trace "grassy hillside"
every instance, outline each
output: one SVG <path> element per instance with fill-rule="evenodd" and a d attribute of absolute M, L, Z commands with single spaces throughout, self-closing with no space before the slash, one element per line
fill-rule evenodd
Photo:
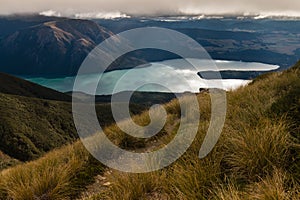
<path fill-rule="evenodd" d="M 77 137 L 76 131 L 73 123 L 70 104 L 65 102 L 41 100 L 42 99 L 31 98 L 12 95 L 2 94 L 0 92 L 0 108 L 1 112 L 0 119 L 0 134 L 2 139 L 0 145 L 0 150 L 12 157 L 16 158 L 23 161 L 30 160 L 38 157 L 42 154 L 56 147 L 58 147 L 68 142 L 74 141 Z"/>
<path fill-rule="evenodd" d="M 0 109 L 1 113 L 0 118 L 0 135 L 1 139 L 0 148 L 3 152 L 12 157 L 24 161 L 31 160 L 37 158 L 46 152 L 54 148 L 59 147 L 67 143 L 74 142 L 78 137 L 73 121 L 71 103 L 67 102 L 53 101 L 19 96 L 15 95 L 9 95 L 0 93 Z M 102 126 L 106 126 L 114 122 L 110 109 L 110 104 L 97 104 L 96 109 L 99 117 L 99 121 Z M 146 107 L 132 104 L 131 109 L 132 114 L 138 114 Z"/>
<path fill-rule="evenodd" d="M 24 80 L 7 74 L 0 73 L 0 138 L 1 136 L 0 150 L 11 157 L 22 161 L 26 161 L 38 158 L 46 152 L 67 143 L 74 142 L 78 137 L 73 121 L 72 114 L 71 103 L 72 99 L 71 95 L 65 94 Z M 167 102 L 171 100 L 174 96 L 170 94 L 160 94 L 136 93 L 131 102 L 130 109 L 133 115 L 140 113 L 153 104 L 158 103 Z M 96 105 L 96 109 L 101 126 L 107 126 L 115 122 L 112 116 L 109 102 L 110 96 L 105 97 L 100 97 L 101 101 Z M 146 97 L 147 101 L 143 101 Z"/>
<path fill-rule="evenodd" d="M 46 152 L 67 143 L 74 142 L 78 137 L 73 121 L 71 105 L 71 96 L 56 91 L 6 74 L 0 73 L 0 134 L 1 140 L 0 147 L 0 151 L 11 157 L 22 161 L 26 161 L 38 158 Z M 110 105 L 106 103 L 96 105 L 96 109 L 99 117 L 99 121 L 102 126 L 106 126 L 114 122 L 110 109 Z M 137 114 L 144 110 L 146 106 L 132 104 L 131 107 L 132 114 Z M 9 160 L 0 156 L 1 168 L 3 168 L 17 162 L 5 162 Z"/>
<path fill-rule="evenodd" d="M 299 120 L 300 102 L 300 61 L 293 68 L 284 72 L 266 74 L 254 80 L 252 84 L 233 92 L 228 93 L 228 113 L 222 135 L 216 147 L 206 158 L 199 160 L 198 153 L 209 123 L 209 96 L 205 94 L 198 96 L 200 104 L 202 120 L 201 120 L 197 137 L 193 144 L 183 157 L 167 168 L 154 173 L 142 174 L 128 174 L 115 171 L 107 175 L 108 181 L 112 183 L 109 188 L 88 199 L 220 199 L 224 200 L 231 199 L 239 200 L 246 199 L 300 199 L 300 126 Z M 173 102 L 166 105 L 167 109 L 175 107 L 177 102 Z"/>
<path fill-rule="evenodd" d="M 94 184 L 102 190 L 96 193 L 92 191 L 87 199 L 131 199 L 181 199 L 185 200 L 214 199 L 224 200 L 231 199 L 237 200 L 248 199 L 270 200 L 299 199 L 300 195 L 300 131 L 299 127 L 300 95 L 300 62 L 288 71 L 273 73 L 261 76 L 254 80 L 252 84 L 233 92 L 228 93 L 228 112 L 221 138 L 212 152 L 206 158 L 199 160 L 198 153 L 210 121 L 210 96 L 205 93 L 198 95 L 201 111 L 201 117 L 197 137 L 192 145 L 182 157 L 170 166 L 160 171 L 144 174 L 129 174 L 107 169 L 90 157 L 79 141 L 75 143 L 49 153 L 35 161 L 4 170 L 0 174 L 0 198 L 5 199 L 73 199 L 91 180 L 94 175 L 99 173 L 105 177 L 105 186 L 101 181 Z M 136 148 L 143 151 L 158 147 L 170 141 L 176 132 L 180 115 L 177 99 L 165 105 L 168 115 L 167 123 L 164 128 L 155 139 L 137 140 L 125 135 L 114 125 L 106 127 L 106 134 L 117 144 L 127 149 Z M 138 124 L 145 124 L 148 119 L 147 112 L 133 117 Z"/>

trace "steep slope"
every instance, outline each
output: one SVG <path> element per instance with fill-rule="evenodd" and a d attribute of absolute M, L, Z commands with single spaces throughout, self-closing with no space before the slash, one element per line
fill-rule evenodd
<path fill-rule="evenodd" d="M 31 160 L 37 158 L 47 151 L 73 141 L 78 138 L 77 132 L 73 123 L 72 110 L 72 106 L 70 102 L 63 102 L 11 95 L 0 93 L 0 138 L 1 136 L 0 150 L 11 157 L 24 161 Z M 99 122 L 102 127 L 107 126 L 115 122 L 112 117 L 110 104 L 97 104 L 96 109 L 98 116 Z M 146 107 L 142 105 L 130 104 L 132 115 L 141 113 Z"/>
<path fill-rule="evenodd" d="M 12 76 L 6 74 L 0 73 L 0 109 L 1 113 L 0 118 L 0 132 L 1 138 L 0 149 L 9 156 L 23 161 L 36 158 L 44 152 L 74 140 L 77 136 L 72 121 L 70 106 L 67 102 L 71 102 L 71 98 L 70 96 Z M 3 163 L 6 159 L 5 159 L 1 159 Z"/>
<path fill-rule="evenodd" d="M 31 160 L 39 157 L 44 153 L 50 150 L 71 142 L 78 138 L 77 132 L 73 121 L 72 112 L 72 107 L 71 102 L 66 102 L 47 100 L 0 93 L 0 138 L 1 136 L 0 150 L 11 157 L 23 161 Z M 114 123 L 113 117 L 112 117 L 110 104 L 96 104 L 96 110 L 98 114 L 98 119 L 101 126 L 104 127 Z M 133 115 L 141 113 L 146 107 L 142 105 L 132 104 L 130 106 L 130 110 Z"/>
<path fill-rule="evenodd" d="M 60 76 L 75 75 L 82 62 L 89 52 L 98 44 L 114 34 L 96 23 L 88 20 L 70 19 L 57 19 L 59 20 L 50 21 L 33 26 L 24 28 L 17 31 L 4 38 L 0 43 L 0 57 L 1 61 L 0 66 L 0 70 L 7 73 L 20 75 L 43 76 Z M 120 61 L 125 65 L 134 65 L 134 63 L 143 63 L 138 59 L 130 57 L 127 57 Z M 115 63 L 116 65 L 120 65 L 120 63 Z"/>
<path fill-rule="evenodd" d="M 12 157 L 24 161 L 33 159 L 38 157 L 45 152 L 69 142 L 74 141 L 77 137 L 75 128 L 73 124 L 70 105 L 68 103 L 62 102 L 51 101 L 5 94 L 0 93 L 0 108 L 1 112 L 0 119 L 0 133 L 1 137 L 0 150 Z"/>
<path fill-rule="evenodd" d="M 249 199 L 263 200 L 268 199 L 283 199 L 298 200 L 300 192 L 300 124 L 299 116 L 300 110 L 300 61 L 294 67 L 283 72 L 265 74 L 257 78 L 249 85 L 228 93 L 227 117 L 220 139 L 212 152 L 205 158 L 199 160 L 198 153 L 210 122 L 210 99 L 208 94 L 198 94 L 201 116 L 198 133 L 192 145 L 183 156 L 174 163 L 166 168 L 155 172 L 143 174 L 131 174 L 109 169 L 108 172 L 96 177 L 96 181 L 86 192 L 81 199 L 140 199 L 182 199 L 186 200 L 213 199 L 223 200 L 232 199 L 238 200 Z M 155 139 L 163 143 L 160 147 L 164 147 L 165 144 L 173 139 L 175 133 L 169 128 L 178 116 L 178 110 L 176 100 L 165 105 L 170 116 L 166 126 Z M 125 140 L 128 148 L 134 148 L 136 152 L 138 147 L 133 145 L 139 140 L 128 137 L 119 137 L 120 141 Z M 115 136 L 121 133 L 113 125 L 107 132 Z M 138 123 L 144 120 L 143 115 L 137 119 Z M 102 188 L 95 193 L 92 188 Z M 150 142 L 150 148 L 153 143 L 149 140 L 144 142 Z M 144 147 L 149 147 L 146 143 Z"/>
<path fill-rule="evenodd" d="M 278 93 L 280 97 L 273 103 L 270 109 L 270 112 L 272 112 L 274 116 L 286 116 L 287 118 L 290 122 L 290 127 L 294 136 L 300 141 L 300 79 L 300 60 L 296 65 L 287 71 L 286 73 L 294 73 L 297 77 L 298 75 L 298 81 L 297 79 L 292 82 L 292 80 L 289 80 L 291 84 L 284 86 L 278 87 Z M 299 158 L 300 160 L 300 156 L 299 154 Z"/>
<path fill-rule="evenodd" d="M 74 73 L 76 72 L 76 67 L 78 67 L 85 57 L 95 46 L 98 43 L 113 34 L 93 22 L 82 20 L 70 20 L 46 22 L 35 26 L 20 30 L 12 34 L 3 40 L 1 44 L 1 58 L 4 62 L 1 63 L 1 70 L 9 73 L 33 75 L 36 74 L 45 74 L 52 75 Z"/>
<path fill-rule="evenodd" d="M 101 176 L 97 176 L 98 180 L 103 180 L 95 182 L 95 187 L 103 187 L 99 194 L 88 193 L 89 199 L 187 199 L 191 200 L 206 199 L 233 199 L 237 200 L 248 199 L 264 200 L 269 199 L 285 199 L 298 200 L 300 188 L 300 154 L 299 121 L 300 99 L 300 62 L 288 71 L 267 74 L 255 79 L 250 85 L 228 93 L 227 119 L 220 140 L 211 153 L 205 159 L 199 159 L 198 155 L 200 147 L 210 121 L 210 99 L 208 94 L 204 93 L 198 95 L 201 111 L 201 117 L 197 137 L 192 145 L 184 155 L 173 164 L 166 168 L 155 172 L 143 174 L 131 174 L 109 169 L 107 173 L 103 173 L 103 165 L 92 159 L 82 145 L 78 142 L 50 153 L 36 161 L 22 165 L 0 172 L 0 195 L 3 199 L 26 198 L 73 199 L 76 194 L 84 188 L 94 173 L 93 169 L 101 168 Z M 138 150 L 145 150 L 146 142 L 151 141 L 149 145 L 157 148 L 172 140 L 177 129 L 180 112 L 177 99 L 165 105 L 168 115 L 167 124 L 155 138 L 141 141 L 126 136 L 114 125 L 107 127 L 106 132 L 113 142 L 123 147 Z M 144 113 L 134 117 L 135 121 L 140 124 L 144 124 L 149 113 Z M 41 188 L 40 184 L 48 186 Z M 73 174 L 80 174 L 78 177 Z"/>
<path fill-rule="evenodd" d="M 32 160 L 40 156 L 45 152 L 73 141 L 78 137 L 73 121 L 72 114 L 72 100 L 71 94 L 66 94 L 58 92 L 7 74 L 0 73 L 0 138 L 1 136 L 0 150 L 11 157 L 16 158 L 22 161 Z M 132 114 L 138 114 L 154 104 L 167 102 L 174 98 L 174 95 L 161 93 L 134 93 L 130 105 L 130 110 Z M 111 125 L 114 121 L 111 112 L 110 100 L 111 96 L 95 97 L 99 101 L 96 108 L 101 126 L 106 126 Z M 119 96 L 124 94 L 120 92 Z M 89 98 L 92 96 L 85 95 Z M 118 102 L 122 104 L 125 102 Z"/>
<path fill-rule="evenodd" d="M 0 138 L 1 136 L 0 151 L 11 157 L 23 161 L 35 159 L 44 153 L 52 149 L 73 141 L 78 137 L 73 121 L 72 114 L 71 96 L 41 86 L 7 74 L 0 73 Z M 102 126 L 108 125 L 114 122 L 110 109 L 110 103 L 96 105 L 96 109 L 99 114 L 99 121 Z M 145 109 L 145 106 L 132 104 L 131 109 L 132 113 L 136 114 Z"/>

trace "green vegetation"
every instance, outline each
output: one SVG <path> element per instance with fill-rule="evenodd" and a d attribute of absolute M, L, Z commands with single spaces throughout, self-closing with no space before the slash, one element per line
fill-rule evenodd
<path fill-rule="evenodd" d="M 300 140 L 299 132 L 300 88 L 300 62 L 296 66 L 284 72 L 272 73 L 258 78 L 250 85 L 228 93 L 228 110 L 227 117 L 221 138 L 211 153 L 206 158 L 199 160 L 198 153 L 209 124 L 210 116 L 210 96 L 206 93 L 199 94 L 198 98 L 200 105 L 201 117 L 197 137 L 192 145 L 184 155 L 169 167 L 155 172 L 143 174 L 128 174 L 106 169 L 89 155 L 79 142 L 57 149 L 34 161 L 4 170 L 0 174 L 0 197 L 4 199 L 73 199 L 87 184 L 91 183 L 93 175 L 102 174 L 110 184 L 96 194 L 91 193 L 89 199 L 126 199 L 130 200 L 143 199 L 197 199 L 240 200 L 245 199 L 270 200 L 299 199 L 300 195 Z M 105 131 L 113 142 L 127 149 L 146 151 L 158 148 L 167 143 L 173 138 L 178 126 L 180 114 L 178 100 L 173 100 L 165 105 L 168 115 L 167 123 L 163 129 L 155 138 L 146 140 L 135 140 L 125 135 L 114 125 L 107 127 Z M 147 111 L 134 117 L 134 121 L 142 125 L 147 124 L 149 120 Z"/>
<path fill-rule="evenodd" d="M 1 136 L 0 150 L 12 158 L 22 161 L 26 161 L 35 159 L 47 152 L 55 148 L 60 147 L 65 144 L 74 142 L 78 137 L 73 121 L 72 115 L 71 96 L 23 80 L 12 76 L 0 73 L 0 108 L 1 112 L 0 119 L 0 138 Z M 96 104 L 96 108 L 101 126 L 107 126 L 114 123 L 109 103 Z M 146 109 L 144 105 L 131 104 L 131 111 L 133 115 L 141 112 Z M 16 162 L 5 162 L 1 159 L 1 168 L 12 165 Z"/>
<path fill-rule="evenodd" d="M 1 114 L 0 119 L 1 123 L 0 126 L 0 135 L 2 139 L 0 145 L 0 149 L 5 153 L 12 157 L 16 158 L 22 161 L 31 160 L 37 158 L 46 152 L 56 147 L 62 146 L 65 143 L 73 141 L 77 138 L 75 129 L 73 124 L 70 103 L 62 102 L 57 102 L 25 97 L 3 94 L 0 93 L 0 106 Z"/>
<path fill-rule="evenodd" d="M 0 170 L 14 166 L 21 163 L 21 162 L 17 160 L 12 158 L 5 154 L 0 151 Z"/>
<path fill-rule="evenodd" d="M 78 137 L 73 121 L 71 103 L 69 102 L 54 101 L 4 94 L 0 94 L 0 108 L 1 112 L 0 119 L 0 135 L 1 139 L 0 148 L 3 152 L 12 157 L 22 161 L 26 161 L 38 158 L 44 153 L 68 143 L 74 142 Z M 110 108 L 110 104 L 98 104 L 96 108 L 101 126 L 107 126 L 114 122 Z M 132 114 L 139 114 L 146 107 L 132 104 L 131 109 Z"/>

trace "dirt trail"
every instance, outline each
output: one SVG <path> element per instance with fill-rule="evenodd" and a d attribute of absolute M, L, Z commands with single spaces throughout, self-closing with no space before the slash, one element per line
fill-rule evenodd
<path fill-rule="evenodd" d="M 104 174 L 95 176 L 95 182 L 88 186 L 87 187 L 87 188 L 80 196 L 77 200 L 87 200 L 96 195 L 102 192 L 108 188 L 111 184 L 107 178 L 112 172 L 109 168 Z M 164 145 L 163 142 L 158 139 L 153 139 L 155 140 L 152 140 L 143 148 L 136 149 L 134 152 L 150 152 L 155 150 Z M 180 122 L 178 119 L 173 121 L 173 123 L 170 123 L 166 124 L 165 128 L 163 129 L 168 133 L 163 136 L 162 135 L 162 139 L 165 135 L 166 137 L 173 132 L 176 127 Z M 159 194 L 151 194 L 148 199 L 160 199 L 162 198 L 158 198 Z"/>

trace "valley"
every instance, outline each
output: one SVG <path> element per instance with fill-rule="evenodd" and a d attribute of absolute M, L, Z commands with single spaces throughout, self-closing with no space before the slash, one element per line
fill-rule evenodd
<path fill-rule="evenodd" d="M 111 19 L 108 15 L 76 14 L 62 15 L 58 12 L 51 10 L 37 13 L 0 15 L 0 200 L 170 200 L 229 200 L 299 200 L 300 194 L 300 17 L 265 17 L 261 15 L 182 15 L 133 15 L 118 13 Z M 189 41 L 171 40 L 171 44 L 157 36 L 159 43 L 169 47 L 174 42 L 179 50 L 193 52 L 186 60 L 178 55 L 164 50 L 149 48 L 135 50 L 118 57 L 111 63 L 111 58 L 115 58 L 120 49 L 134 49 L 135 45 L 118 34 L 133 28 L 158 27 L 173 30 L 190 37 Z M 87 56 L 95 57 L 99 54 L 89 54 L 94 50 L 101 52 L 102 60 L 96 59 L 97 63 L 86 61 Z M 204 49 L 204 59 L 195 52 L 201 52 L 201 48 L 194 48 L 191 41 L 197 41 Z M 81 66 L 86 64 L 92 68 L 78 75 Z M 106 49 L 96 48 L 101 42 L 107 43 Z M 141 34 L 131 38 L 138 40 L 145 35 Z M 108 43 L 106 38 L 112 38 L 114 42 Z M 98 73 L 109 62 L 109 67 Z M 149 46 L 156 41 L 148 40 Z"/>
<path fill-rule="evenodd" d="M 198 155 L 198 150 L 210 120 L 210 99 L 209 94 L 203 93 L 196 95 L 200 103 L 202 117 L 195 142 L 183 156 L 173 164 L 165 169 L 151 173 L 139 174 L 130 174 L 108 169 L 89 155 L 79 140 L 73 143 L 54 150 L 31 162 L 26 163 L 1 171 L 0 188 L 0 197 L 4 199 L 30 199 L 34 197 L 43 197 L 59 199 L 80 197 L 88 186 L 100 175 L 104 181 L 97 182 L 102 189 L 97 192 L 90 193 L 81 199 L 133 199 L 137 198 L 156 199 L 175 199 L 179 196 L 183 199 L 228 199 L 234 195 L 234 199 L 255 198 L 258 194 L 260 199 L 266 199 L 267 195 L 277 193 L 281 199 L 296 199 L 299 195 L 299 120 L 300 62 L 293 67 L 283 72 L 274 72 L 257 77 L 250 85 L 228 93 L 228 111 L 227 118 L 221 138 L 214 150 L 205 159 L 199 160 Z M 177 108 L 178 100 L 175 99 L 164 105 L 168 113 L 167 124 L 154 139 L 145 140 L 132 138 L 125 135 L 114 125 L 108 125 L 104 132 L 114 143 L 125 149 L 149 150 L 149 146 L 145 149 L 147 143 L 158 148 L 169 142 L 172 138 L 177 125 L 180 114 Z M 134 117 L 137 123 L 144 124 L 148 115 L 147 111 Z M 2 94 L 0 105 L 5 105 L 3 99 L 11 98 L 9 102 L 18 102 L 25 99 L 17 96 L 18 101 L 9 95 L 4 98 Z M 35 100 L 34 107 L 22 107 L 25 109 L 39 107 L 38 101 L 46 100 Z M 48 106 L 58 108 L 57 102 L 49 102 Z M 52 128 L 44 131 L 48 134 Z M 14 116 L 21 116 L 22 111 Z M 16 108 L 22 108 L 19 104 Z M 40 185 L 47 185 L 41 188 Z"/>

